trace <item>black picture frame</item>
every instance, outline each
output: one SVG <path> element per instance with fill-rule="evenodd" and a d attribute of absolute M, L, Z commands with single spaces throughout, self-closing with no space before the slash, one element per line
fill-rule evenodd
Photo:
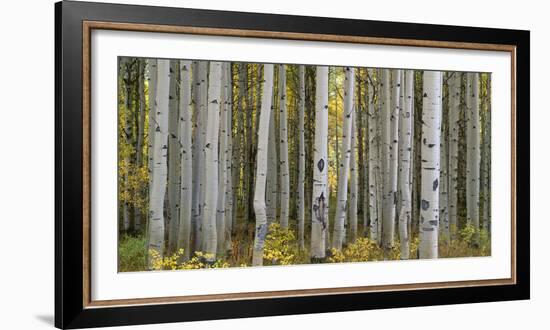
<path fill-rule="evenodd" d="M 529 135 L 530 103 L 530 31 L 341 19 L 205 10 L 64 1 L 55 4 L 55 243 L 55 326 L 59 328 L 78 328 L 250 317 L 347 311 L 372 309 L 529 299 L 530 293 L 530 168 L 530 139 Z M 83 171 L 84 160 L 83 91 L 83 21 L 96 21 L 246 30 L 272 31 L 310 34 L 415 40 L 508 45 L 514 46 L 516 51 L 515 114 L 515 146 L 516 154 L 515 171 L 516 261 L 516 283 L 508 285 L 484 285 L 480 286 L 368 292 L 203 302 L 167 303 L 154 303 L 142 305 L 85 308 L 84 288 L 86 284 L 83 239 L 86 228 L 81 220 L 86 209 L 83 201 L 86 182 Z"/>

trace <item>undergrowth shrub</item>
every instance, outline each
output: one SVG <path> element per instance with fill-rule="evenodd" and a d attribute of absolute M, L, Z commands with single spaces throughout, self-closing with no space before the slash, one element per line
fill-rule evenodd
<path fill-rule="evenodd" d="M 294 233 L 291 229 L 282 229 L 279 223 L 273 223 L 269 225 L 268 233 L 266 237 L 264 248 L 264 261 L 266 264 L 279 265 L 284 265 L 295 264 L 296 257 L 298 253 Z"/>
<path fill-rule="evenodd" d="M 128 235 L 124 235 L 119 238 L 118 265 L 118 272 L 142 271 L 147 269 L 146 238 L 143 236 L 138 236 L 136 237 Z"/>

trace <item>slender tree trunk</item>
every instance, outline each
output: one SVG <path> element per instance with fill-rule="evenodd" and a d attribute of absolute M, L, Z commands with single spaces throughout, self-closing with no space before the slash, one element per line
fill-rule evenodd
<path fill-rule="evenodd" d="M 149 180 L 149 188 L 152 188 L 153 167 L 154 163 L 153 157 L 154 151 L 153 147 L 154 145 L 154 138 L 157 124 L 156 123 L 156 115 L 155 117 L 156 108 L 157 68 L 157 60 L 153 59 L 147 59 L 148 66 L 148 125 L 147 144 L 148 148 L 147 152 L 148 158 L 147 157 Z M 145 226 L 145 234 L 148 235 L 149 219 L 149 214 L 147 214 L 147 218 Z M 151 199 L 151 190 L 148 190 L 148 198 Z"/>
<path fill-rule="evenodd" d="M 315 123 L 315 135 L 313 179 L 312 208 L 311 251 L 310 255 L 313 263 L 325 259 L 325 236 L 328 223 L 325 212 L 327 197 L 328 159 L 327 160 L 328 146 L 328 67 L 324 66 L 317 66 L 316 79 Z"/>
<path fill-rule="evenodd" d="M 431 71 L 424 71 L 423 78 L 423 97 L 422 120 L 423 124 L 421 149 L 422 155 L 421 201 L 420 221 L 419 246 L 419 258 L 423 259 L 438 258 L 439 197 L 440 153 L 440 145 L 442 102 L 442 90 L 441 92 L 442 81 L 441 72 Z"/>
<path fill-rule="evenodd" d="M 458 165 L 459 161 L 458 157 L 459 145 L 459 124 L 460 112 L 461 90 L 461 74 L 455 71 L 449 79 L 449 98 L 448 121 L 448 125 L 449 139 L 448 143 L 449 155 L 449 219 L 451 239 L 455 239 L 457 235 L 458 225 Z"/>
<path fill-rule="evenodd" d="M 207 73 L 207 61 L 199 61 L 193 66 L 196 70 L 193 74 L 196 78 L 196 94 L 194 98 L 196 123 L 195 134 L 195 141 L 194 141 L 196 157 L 194 157 L 194 162 L 193 166 L 196 170 L 194 175 L 195 181 L 193 192 L 193 196 L 195 208 L 195 212 L 193 216 L 193 221 L 195 224 L 195 250 L 203 250 L 204 230 L 204 197 L 205 173 L 205 163 L 204 142 L 206 137 L 207 111 L 207 90 L 208 86 Z"/>
<path fill-rule="evenodd" d="M 332 247 L 339 250 L 342 249 L 346 230 L 345 225 L 347 209 L 348 181 L 348 177 L 350 168 L 350 158 L 353 151 L 351 146 L 352 130 L 352 123 L 354 120 L 354 108 L 353 104 L 354 96 L 354 68 L 345 67 L 344 98 L 343 122 L 342 143 L 342 149 L 343 155 L 339 164 L 339 169 L 337 199 L 337 205 L 334 224 L 334 231 L 332 243 Z"/>
<path fill-rule="evenodd" d="M 119 63 L 119 66 L 125 71 L 123 81 L 124 81 L 125 93 L 124 97 L 125 101 L 125 111 L 124 128 L 123 126 L 125 141 L 127 145 L 132 145 L 133 125 L 132 127 L 133 122 L 130 117 L 132 112 L 132 103 L 131 84 L 130 82 L 132 78 L 130 64 L 130 59 L 122 58 Z M 124 199 L 122 207 L 122 223 L 125 233 L 131 229 L 129 205 L 128 201 Z M 123 176 L 123 186 L 125 190 L 128 190 L 128 172 L 125 172 Z M 124 157 L 124 161 L 128 170 L 130 169 L 130 165 L 131 161 L 129 152 Z"/>
<path fill-rule="evenodd" d="M 267 173 L 268 158 L 268 142 L 269 136 L 268 132 L 270 124 L 271 114 L 271 108 L 273 85 L 273 64 L 264 64 L 264 80 L 262 83 L 262 101 L 258 131 L 258 146 L 256 166 L 256 171 L 257 175 L 254 198 L 254 206 L 256 222 L 255 235 L 253 251 L 253 266 L 263 266 L 263 250 L 268 227 L 265 198 L 266 200 L 266 178 L 269 174 Z"/>
<path fill-rule="evenodd" d="M 450 229 L 448 201 L 448 181 L 449 177 L 448 158 L 448 129 L 447 125 L 448 121 L 448 106 L 446 110 L 442 109 L 441 124 L 440 153 L 440 178 L 439 182 L 440 186 L 439 193 L 439 209 L 440 215 L 439 215 L 441 235 L 441 241 L 446 244 L 450 241 Z M 443 96 L 444 87 L 442 84 L 442 94 Z"/>
<path fill-rule="evenodd" d="M 305 220 L 305 209 L 304 205 L 305 199 L 304 191 L 305 181 L 305 136 L 304 132 L 305 108 L 305 67 L 301 64 L 299 67 L 299 99 L 298 130 L 299 148 L 298 152 L 299 156 L 298 169 L 298 212 L 297 216 L 298 220 L 298 239 L 300 250 L 305 250 L 304 234 Z"/>
<path fill-rule="evenodd" d="M 179 173 L 180 175 L 179 163 L 181 158 L 180 153 L 179 122 L 179 115 L 177 90 L 178 78 L 179 64 L 177 60 L 170 60 L 170 81 L 169 94 L 168 145 L 168 221 L 169 226 L 168 235 L 168 254 L 173 254 L 176 250 L 178 233 L 180 193 L 180 186 Z"/>
<path fill-rule="evenodd" d="M 190 249 L 192 209 L 192 179 L 193 175 L 192 162 L 192 110 L 191 87 L 191 61 L 180 61 L 181 79 L 181 83 L 179 93 L 180 119 L 180 129 L 179 133 L 180 141 L 181 169 L 180 173 L 181 179 L 179 218 L 177 248 L 184 250 L 183 260 L 188 260 L 190 256 Z"/>
<path fill-rule="evenodd" d="M 152 176 L 149 199 L 150 211 L 148 225 L 148 268 L 152 270 L 154 257 L 157 256 L 161 258 L 164 256 L 164 200 L 166 188 L 167 172 L 167 149 L 169 101 L 169 87 L 170 77 L 168 60 L 158 60 L 157 64 L 158 78 L 156 86 L 155 115 L 154 126 L 155 136 L 152 151 Z"/>
<path fill-rule="evenodd" d="M 357 121 L 355 117 L 352 120 L 351 141 L 350 172 L 350 185 L 349 218 L 350 234 L 350 238 L 349 242 L 355 242 L 357 235 L 357 230 L 358 198 L 358 171 L 356 155 L 358 154 L 358 136 Z"/>
<path fill-rule="evenodd" d="M 374 91 L 374 85 L 372 84 L 368 86 L 368 144 L 368 176 L 369 198 L 370 238 L 375 241 L 379 242 L 379 233 L 378 229 L 379 225 L 379 215 L 378 200 L 379 198 L 378 189 L 379 184 L 378 180 L 380 168 L 379 159 L 378 141 L 379 139 L 378 130 L 379 112 L 375 110 Z M 369 76 L 372 77 L 373 69 L 369 69 L 368 72 Z"/>
<path fill-rule="evenodd" d="M 226 82 L 225 89 L 225 94 L 227 113 L 227 146 L 226 165 L 227 172 L 226 176 L 227 180 L 226 199 L 226 216 L 225 214 L 226 222 L 226 229 L 225 233 L 226 251 L 230 252 L 232 249 L 232 236 L 235 210 L 234 207 L 234 195 L 233 188 L 235 183 L 233 180 L 234 176 L 233 175 L 234 170 L 233 167 L 233 122 L 232 118 L 233 108 L 232 80 L 231 67 L 231 63 L 228 63 L 225 67 Z"/>
<path fill-rule="evenodd" d="M 482 191 L 483 195 L 483 227 L 490 235 L 491 215 L 491 201 L 490 196 L 491 174 L 491 74 L 487 74 L 486 84 L 485 109 L 484 108 L 485 116 L 483 126 L 483 169 L 482 173 L 483 177 Z"/>
<path fill-rule="evenodd" d="M 399 101 L 400 79 L 401 71 L 397 70 L 393 71 L 390 88 L 390 71 L 385 68 L 382 72 L 383 91 L 385 90 L 384 96 L 382 101 L 384 105 L 384 123 L 382 127 L 383 142 L 385 158 L 385 164 L 384 171 L 385 175 L 384 194 L 384 200 L 382 234 L 382 243 L 386 259 L 393 246 L 395 230 L 397 182 L 398 156 L 398 142 L 399 106 Z"/>
<path fill-rule="evenodd" d="M 403 107 L 400 116 L 399 159 L 399 183 L 401 194 L 400 202 L 401 200 L 398 228 L 399 228 L 400 248 L 401 259 L 409 259 L 409 252 L 410 234 L 408 230 L 408 226 L 411 216 L 411 174 L 410 169 L 412 161 L 412 128 L 413 124 L 412 107 L 414 99 L 414 72 L 406 69 L 405 74 L 403 87 L 404 91 Z"/>
<path fill-rule="evenodd" d="M 275 110 L 270 112 L 268 144 L 268 161 L 267 194 L 267 198 L 266 202 L 267 212 L 266 210 L 268 225 L 276 220 L 277 204 L 277 197 L 278 193 L 277 188 L 278 168 L 277 155 L 277 149 L 275 119 Z M 273 110 L 275 101 L 274 95 L 274 91 L 271 92 L 272 97 L 271 108 Z M 272 87 L 275 88 L 274 82 Z"/>
<path fill-rule="evenodd" d="M 221 113 L 219 121 L 219 139 L 218 178 L 218 196 L 216 218 L 217 242 L 217 253 L 220 255 L 224 255 L 227 247 L 225 242 L 226 236 L 226 209 L 227 175 L 227 146 L 228 134 L 230 131 L 227 120 L 228 113 L 227 100 L 227 72 L 226 68 L 229 63 L 225 62 L 221 64 L 221 87 L 220 110 Z"/>
<path fill-rule="evenodd" d="M 279 65 L 279 107 L 280 111 L 279 136 L 280 141 L 279 145 L 280 149 L 279 153 L 280 157 L 280 188 L 281 186 L 280 199 L 281 203 L 280 210 L 280 223 L 282 229 L 288 229 L 290 187 L 289 176 L 288 147 L 288 131 L 287 126 L 288 118 L 286 100 L 287 95 L 286 90 L 286 69 L 284 65 Z"/>
<path fill-rule="evenodd" d="M 217 245 L 216 216 L 216 210 L 218 194 L 218 154 L 219 132 L 220 110 L 221 78 L 221 62 L 210 62 L 208 92 L 208 114 L 206 135 L 204 148 L 205 152 L 205 168 L 206 172 L 204 189 L 208 192 L 205 196 L 203 221 L 205 234 L 205 250 L 207 254 L 207 261 L 212 262 L 216 259 Z"/>
<path fill-rule="evenodd" d="M 476 73 L 467 73 L 467 95 L 466 99 L 467 113 L 467 183 L 466 187 L 467 193 L 467 223 L 473 226 L 475 230 L 473 242 L 475 246 L 479 246 L 479 212 L 480 168 L 480 131 L 479 108 L 479 75 Z"/>

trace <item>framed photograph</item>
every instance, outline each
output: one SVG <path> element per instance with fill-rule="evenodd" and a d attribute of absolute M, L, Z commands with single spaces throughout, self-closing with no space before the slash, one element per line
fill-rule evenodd
<path fill-rule="evenodd" d="M 529 99 L 529 31 L 156 7 L 63 1 L 56 4 L 56 282 L 55 323 L 60 329 L 201 320 L 525 299 L 529 299 Z"/>

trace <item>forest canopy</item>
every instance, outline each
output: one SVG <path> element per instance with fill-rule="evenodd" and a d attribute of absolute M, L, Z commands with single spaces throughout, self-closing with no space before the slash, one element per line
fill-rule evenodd
<path fill-rule="evenodd" d="M 483 256 L 490 255 L 491 212 L 490 208 L 491 148 L 491 73 L 454 72 L 369 68 L 155 59 L 119 57 L 118 76 L 118 185 L 119 271 L 165 270 L 437 258 Z"/>

